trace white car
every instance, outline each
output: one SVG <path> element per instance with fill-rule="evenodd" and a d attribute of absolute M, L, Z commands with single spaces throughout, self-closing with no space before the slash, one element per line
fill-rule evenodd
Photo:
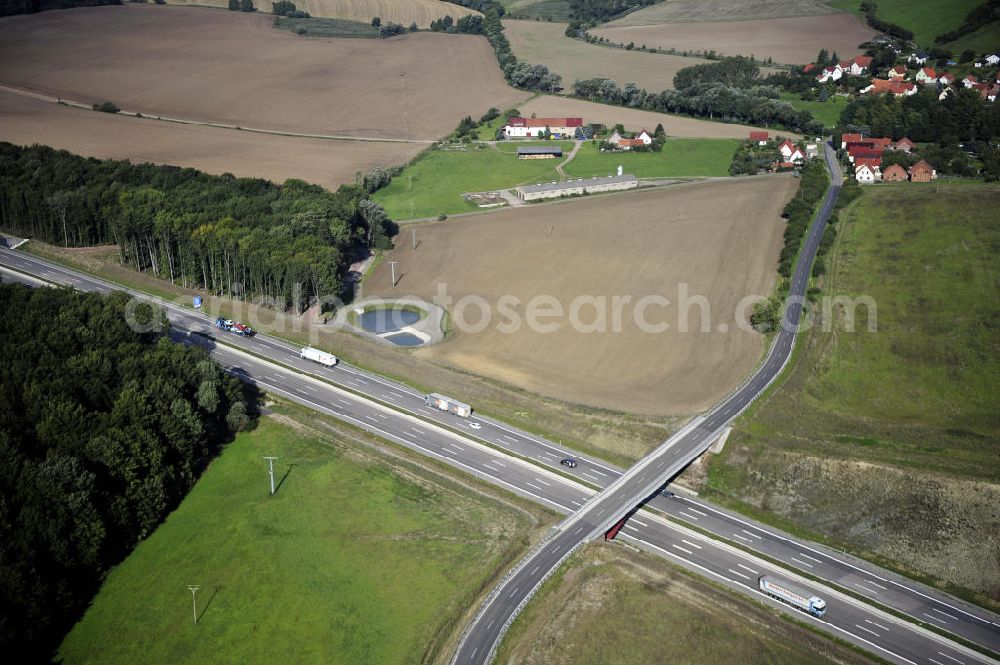
<path fill-rule="evenodd" d="M 469 427 L 474 430 L 480 430 L 481 428 L 481 424 L 477 422 L 469 422 Z"/>

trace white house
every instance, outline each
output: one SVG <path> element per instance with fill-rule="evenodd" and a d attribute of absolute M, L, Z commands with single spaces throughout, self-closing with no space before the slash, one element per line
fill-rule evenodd
<path fill-rule="evenodd" d="M 836 81 L 843 77 L 843 70 L 839 64 L 836 65 L 824 68 L 825 69 L 816 76 L 816 80 L 821 83 L 824 83 L 831 80 Z"/>
<path fill-rule="evenodd" d="M 864 164 L 856 168 L 855 173 L 856 181 L 863 184 L 873 183 L 882 179 L 878 171 L 878 170 L 866 164 Z"/>
<path fill-rule="evenodd" d="M 805 156 L 802 150 L 789 140 L 786 139 L 779 147 L 779 150 L 785 162 L 800 162 L 804 160 Z"/>
<path fill-rule="evenodd" d="M 560 138 L 573 138 L 577 129 L 583 126 L 583 118 L 571 118 L 567 117 L 553 118 L 534 118 L 510 117 L 504 128 L 505 135 L 509 138 L 518 138 L 537 137 L 543 134 L 547 127 L 553 136 Z"/>
<path fill-rule="evenodd" d="M 840 68 L 847 74 L 854 76 L 861 76 L 866 73 L 873 59 L 871 56 L 860 55 L 855 57 L 851 60 L 839 63 Z"/>
<path fill-rule="evenodd" d="M 644 128 L 640 133 L 636 134 L 634 138 L 642 141 L 644 145 L 649 145 L 653 142 L 653 138 Z"/>
<path fill-rule="evenodd" d="M 989 54 L 984 59 L 985 63 L 989 65 L 995 65 L 1000 64 L 1000 55 L 994 54 Z"/>
<path fill-rule="evenodd" d="M 923 66 L 930 56 L 924 51 L 918 51 L 911 54 L 908 58 L 908 62 L 914 64 Z"/>

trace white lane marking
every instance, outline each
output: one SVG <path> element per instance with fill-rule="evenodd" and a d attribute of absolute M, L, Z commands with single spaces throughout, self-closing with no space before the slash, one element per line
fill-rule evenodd
<path fill-rule="evenodd" d="M 470 658 L 474 658 L 478 650 L 478 646 L 474 648 L 470 655 Z"/>
<path fill-rule="evenodd" d="M 876 622 L 872 621 L 868 619 L 865 619 L 866 623 L 872 624 L 873 625 L 883 630 L 887 631 L 890 629 Z"/>
<path fill-rule="evenodd" d="M 687 509 L 699 515 L 704 517 L 708 514 L 692 507 L 688 506 Z"/>
<path fill-rule="evenodd" d="M 699 545 L 691 542 L 685 539 L 682 539 L 682 542 L 689 546 L 690 546 L 696 549 L 702 549 L 702 546 Z"/>
<path fill-rule="evenodd" d="M 759 575 L 759 572 L 752 569 L 742 564 L 737 564 L 738 567 L 743 568 L 743 569 L 748 571 L 754 575 Z"/>
<path fill-rule="evenodd" d="M 958 620 L 958 617 L 933 607 L 932 606 L 931 610 L 948 617 L 952 619 Z"/>
<path fill-rule="evenodd" d="M 460 445 L 456 443 L 452 443 L 449 445 L 451 445 L 459 450 L 465 450 L 465 448 Z"/>
<path fill-rule="evenodd" d="M 736 538 L 738 538 L 743 541 L 748 543 L 752 542 L 751 540 L 743 536 L 734 533 L 733 536 Z"/>
<path fill-rule="evenodd" d="M 938 650 L 938 654 L 947 658 L 948 658 L 953 661 L 962 665 L 964 665 L 963 661 L 961 661 L 943 652 L 939 651 Z"/>
<path fill-rule="evenodd" d="M 537 490 L 544 492 L 546 490 L 545 489 L 536 485 L 535 485 L 529 481 L 525 481 L 525 484 Z"/>
<path fill-rule="evenodd" d="M 794 557 L 790 557 L 792 561 L 794 561 L 798 563 L 807 567 L 812 568 L 812 564 L 807 563 L 798 559 Z"/>
<path fill-rule="evenodd" d="M 536 565 L 535 565 L 533 569 L 528 574 L 533 576 L 538 570 L 540 566 L 540 564 Z"/>
<path fill-rule="evenodd" d="M 648 527 L 649 525 L 634 517 L 633 516 L 630 520 L 630 521 L 643 527 Z"/>
<path fill-rule="evenodd" d="M 761 536 L 745 529 L 741 529 L 742 532 L 747 534 L 755 538 L 760 539 L 763 537 Z"/>
<path fill-rule="evenodd" d="M 489 630 L 492 626 L 495 621 L 495 619 L 492 619 L 487 626 L 487 630 Z"/>
<path fill-rule="evenodd" d="M 936 664 L 937 665 L 945 665 L 945 664 L 931 657 L 928 657 L 928 660 L 931 662 Z"/>
<path fill-rule="evenodd" d="M 598 474 L 604 476 L 610 475 L 608 474 L 595 468 L 591 470 Z"/>
<path fill-rule="evenodd" d="M 377 418 L 370 414 L 366 414 L 365 417 L 373 422 L 378 423 L 379 421 Z"/>
<path fill-rule="evenodd" d="M 503 463 L 498 460 L 494 460 L 494 463 L 502 467 L 506 467 L 506 464 Z"/>
<path fill-rule="evenodd" d="M 544 485 L 549 486 L 551 485 L 551 484 L 537 477 L 535 477 L 532 479 Z"/>
<path fill-rule="evenodd" d="M 518 589 L 516 586 L 509 595 L 508 597 L 511 598 L 513 598 L 516 593 L 517 593 Z"/>
<path fill-rule="evenodd" d="M 875 595 L 878 595 L 878 592 L 874 590 L 864 586 L 858 583 L 854 583 L 855 586 Z"/>
<path fill-rule="evenodd" d="M 699 518 L 693 515 L 686 514 L 683 510 L 678 512 L 682 515 L 687 518 L 698 522 Z"/>
<path fill-rule="evenodd" d="M 583 505 L 583 503 L 578 501 L 572 500 L 569 502 L 579 507 Z"/>
<path fill-rule="evenodd" d="M 307 386 L 304 386 L 304 389 L 312 393 L 316 393 L 317 391 L 318 390 L 314 387 L 309 385 L 305 385 Z"/>
<path fill-rule="evenodd" d="M 381 396 L 383 399 L 391 401 L 396 397 L 394 396 L 388 395 L 382 392 Z"/>
<path fill-rule="evenodd" d="M 922 613 L 922 614 L 930 619 L 939 623 L 943 625 L 947 625 L 949 623 L 932 615 L 926 613 Z"/>
<path fill-rule="evenodd" d="M 871 580 L 867 579 L 866 578 L 865 582 L 879 588 L 883 590 L 887 590 L 887 587 L 886 587 Z"/>
<path fill-rule="evenodd" d="M 504 434 L 500 436 L 502 437 L 501 438 L 507 439 L 509 441 L 513 443 L 517 443 L 517 440 L 509 435 Z"/>
<path fill-rule="evenodd" d="M 880 635 L 872 630 L 869 629 L 865 627 L 863 627 L 855 623 L 855 627 L 867 632 L 875 636 L 876 637 L 880 637 Z"/>
<path fill-rule="evenodd" d="M 822 561 L 806 554 L 799 552 L 798 554 L 803 557 L 812 561 L 816 563 L 822 563 Z"/>
<path fill-rule="evenodd" d="M 500 469 L 496 468 L 497 467 L 490 466 L 489 462 L 485 462 L 484 461 L 483 466 L 491 471 L 498 472 L 500 472 Z"/>
<path fill-rule="evenodd" d="M 591 479 L 595 481 L 600 482 L 600 479 L 590 474 L 586 471 L 582 471 L 582 475 Z"/>
<path fill-rule="evenodd" d="M 728 571 L 738 576 L 747 580 L 751 579 L 750 578 L 750 577 L 744 574 L 734 570 L 731 568 L 728 569 Z"/>
<path fill-rule="evenodd" d="M 672 546 L 673 547 L 689 555 L 694 555 L 691 551 L 684 548 L 676 544 L 671 544 Z"/>

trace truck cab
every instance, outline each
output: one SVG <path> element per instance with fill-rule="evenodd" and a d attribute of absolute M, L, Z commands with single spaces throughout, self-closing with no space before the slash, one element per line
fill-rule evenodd
<path fill-rule="evenodd" d="M 818 618 L 824 617 L 826 610 L 826 604 L 824 600 L 818 596 L 814 596 L 809 599 L 809 612 Z"/>

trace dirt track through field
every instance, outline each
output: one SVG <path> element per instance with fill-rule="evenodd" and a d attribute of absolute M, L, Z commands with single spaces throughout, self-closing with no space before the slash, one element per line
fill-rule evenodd
<path fill-rule="evenodd" d="M 865 26 L 852 14 L 840 13 L 831 15 L 750 20 L 666 23 L 636 25 L 634 15 L 629 22 L 615 22 L 591 31 L 594 35 L 606 38 L 615 43 L 628 43 L 645 44 L 650 47 L 697 51 L 715 50 L 718 54 L 754 56 L 758 59 L 773 58 L 774 62 L 788 64 L 804 64 L 812 61 L 821 47 L 847 58 L 859 53 L 858 45 L 874 36 L 875 32 Z"/>
<path fill-rule="evenodd" d="M 386 39 L 309 40 L 270 27 L 272 17 L 201 8 L 146 5 L 130 5 L 54 11 L 0 19 L 0 83 L 94 103 L 107 100 L 147 115 L 161 115 L 238 125 L 245 124 L 280 131 L 433 140 L 450 132 L 464 115 L 479 116 L 490 107 L 508 108 L 528 96 L 506 85 L 487 41 L 475 36 L 421 33 Z"/>
<path fill-rule="evenodd" d="M 478 333 L 459 326 L 460 319 L 474 325 L 480 320 L 479 307 L 473 304 L 459 312 L 454 304 L 450 307 L 459 332 L 450 340 L 415 354 L 554 398 L 592 406 L 653 415 L 686 414 L 709 406 L 735 387 L 753 368 L 765 347 L 761 335 L 735 329 L 736 306 L 744 295 L 768 295 L 776 282 L 776 263 L 782 240 L 781 208 L 794 192 L 798 181 L 786 176 L 732 179 L 583 199 L 554 205 L 528 206 L 455 221 L 416 226 L 418 248 L 401 241 L 364 285 L 366 295 L 414 295 L 432 299 L 441 283 L 457 301 L 466 296 L 482 296 L 491 310 L 491 323 Z M 581 295 L 607 299 L 607 333 L 574 331 L 569 316 L 574 300 Z M 554 332 L 536 332 L 527 325 L 527 303 L 538 295 L 553 296 L 563 309 L 563 316 L 541 321 L 559 324 Z M 650 324 L 668 323 L 669 330 L 646 333 L 635 324 L 635 309 L 643 296 L 663 296 L 672 302 L 650 305 L 643 313 Z M 708 299 L 709 331 L 703 332 L 700 307 L 679 307 L 682 290 Z M 512 333 L 497 326 L 512 320 L 499 308 L 502 296 L 516 297 L 520 303 L 509 302 L 523 323 Z M 623 303 L 620 332 L 614 332 L 613 296 L 631 296 L 631 304 Z M 578 318 L 583 324 L 595 320 L 595 308 L 578 300 Z M 388 261 L 397 261 L 398 287 L 391 289 Z M 690 332 L 680 331 L 686 313 Z"/>
<path fill-rule="evenodd" d="M 215 174 L 228 172 L 238 176 L 259 177 L 279 182 L 289 178 L 297 178 L 331 188 L 354 181 L 355 171 L 366 171 L 372 167 L 406 163 L 426 146 L 415 143 L 341 141 L 277 136 L 119 116 L 67 107 L 21 95 L 0 91 L 0 140 L 25 145 L 41 143 L 89 157 L 125 159 L 197 168 Z"/>
<path fill-rule="evenodd" d="M 575 98 L 552 95 L 541 95 L 517 107 L 523 115 L 535 114 L 539 117 L 581 116 L 586 123 L 600 123 L 610 127 L 621 122 L 628 131 L 638 131 L 644 128 L 652 132 L 658 123 L 662 123 L 668 136 L 684 138 L 730 138 L 747 139 L 750 131 L 761 128 L 744 125 L 715 122 L 679 115 L 660 113 L 597 103 Z M 794 138 L 802 138 L 798 134 L 781 130 L 782 135 Z"/>

